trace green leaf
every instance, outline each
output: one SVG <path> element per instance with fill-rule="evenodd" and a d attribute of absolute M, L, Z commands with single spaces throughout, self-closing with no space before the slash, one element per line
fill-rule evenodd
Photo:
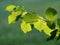
<path fill-rule="evenodd" d="M 39 19 L 39 15 L 35 13 L 31 12 L 33 13 L 30 12 L 28 13 L 27 14 L 23 16 L 23 20 L 27 22 L 28 23 L 38 22 L 36 21 Z"/>
<path fill-rule="evenodd" d="M 20 5 L 21 6 L 17 6 L 16 11 L 23 11 L 24 10 L 24 6 Z"/>
<path fill-rule="evenodd" d="M 30 24 L 25 22 L 26 21 L 22 21 L 21 26 L 22 31 L 26 34 L 26 33 L 31 31 L 32 29 L 31 30 L 31 25 Z"/>
<path fill-rule="evenodd" d="M 47 26 L 51 29 L 55 29 L 56 26 L 54 22 L 52 23 L 49 21 L 47 21 Z"/>
<path fill-rule="evenodd" d="M 60 29 L 60 19 L 57 19 L 57 24 L 59 27 Z"/>
<path fill-rule="evenodd" d="M 46 17 L 49 21 L 53 21 L 57 19 L 57 11 L 54 9 L 49 7 L 46 11 Z"/>

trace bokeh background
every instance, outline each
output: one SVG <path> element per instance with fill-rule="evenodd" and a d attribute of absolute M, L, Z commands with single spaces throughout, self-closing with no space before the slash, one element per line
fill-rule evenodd
<path fill-rule="evenodd" d="M 0 0 L 0 45 L 60 45 L 60 40 L 56 41 L 55 39 L 50 41 L 46 41 L 46 40 L 48 36 L 42 32 L 40 32 L 35 29 L 34 29 L 30 32 L 26 34 L 23 33 L 20 27 L 20 25 L 21 21 L 17 21 L 17 23 L 9 25 L 8 26 L 8 21 L 7 21 L 9 14 L 10 13 L 5 10 L 6 6 L 14 4 L 12 5 L 24 5 L 25 9 L 28 11 L 36 12 L 37 13 L 44 17 L 45 17 L 44 14 L 45 16 L 45 12 L 48 7 L 52 7 L 52 8 L 56 9 L 56 10 L 58 13 L 58 17 L 60 17 L 59 15 L 60 13 L 60 0 Z"/>

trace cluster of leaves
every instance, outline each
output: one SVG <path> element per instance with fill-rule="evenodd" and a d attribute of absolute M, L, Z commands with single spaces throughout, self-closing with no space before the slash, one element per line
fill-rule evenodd
<path fill-rule="evenodd" d="M 14 23 L 20 19 L 21 19 L 21 24 L 20 26 L 22 30 L 26 34 L 28 32 L 32 31 L 32 29 L 33 27 L 36 28 L 36 30 L 40 31 L 41 32 L 41 31 L 44 31 L 45 34 L 49 35 L 49 37 L 47 38 L 47 41 L 50 40 L 54 39 L 55 37 L 57 37 L 57 40 L 60 38 L 60 19 L 58 18 L 57 11 L 54 9 L 50 7 L 46 10 L 45 16 L 46 16 L 46 19 L 45 19 L 38 14 L 34 12 L 28 12 L 24 10 L 24 6 L 20 5 L 20 6 L 10 5 L 6 7 L 6 10 L 10 12 L 10 15 L 8 16 L 8 24 L 11 24 Z M 56 20 L 57 20 L 57 21 Z M 56 22 L 55 22 L 56 21 Z"/>

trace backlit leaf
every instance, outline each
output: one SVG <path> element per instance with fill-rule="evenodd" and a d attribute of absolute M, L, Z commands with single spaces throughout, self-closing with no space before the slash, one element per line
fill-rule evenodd
<path fill-rule="evenodd" d="M 15 21 L 16 17 L 13 15 L 9 15 L 8 18 L 8 24 L 15 23 Z"/>
<path fill-rule="evenodd" d="M 47 25 L 46 23 L 44 26 L 44 30 L 43 30 L 45 34 L 50 35 L 48 36 L 52 35 L 50 34 L 53 30 L 50 29 Z"/>
<path fill-rule="evenodd" d="M 34 26 L 37 30 L 42 31 L 44 28 L 44 26 L 46 22 L 44 20 L 40 19 L 38 21 L 34 23 Z"/>
<path fill-rule="evenodd" d="M 26 12 L 23 12 L 21 17 L 22 17 L 28 13 L 29 12 L 24 11 Z"/>
<path fill-rule="evenodd" d="M 33 29 L 31 29 L 31 25 L 30 24 L 25 22 L 26 21 L 22 21 L 21 26 L 22 31 L 25 33 L 29 32 Z"/>
<path fill-rule="evenodd" d="M 6 7 L 6 10 L 9 11 L 13 11 L 15 7 L 16 9 L 16 6 L 14 5 L 10 5 Z"/>
<path fill-rule="evenodd" d="M 19 11 L 14 12 L 14 11 L 10 14 L 13 15 L 16 17 L 22 13 Z"/>
<path fill-rule="evenodd" d="M 8 24 L 10 24 L 14 22 L 14 23 L 21 17 L 19 17 L 21 13 L 21 12 L 18 11 L 17 12 L 12 12 L 11 15 L 8 16 Z M 19 17 L 19 18 L 18 18 Z"/>

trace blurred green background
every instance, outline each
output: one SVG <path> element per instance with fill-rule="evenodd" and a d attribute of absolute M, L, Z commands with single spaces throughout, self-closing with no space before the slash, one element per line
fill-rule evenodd
<path fill-rule="evenodd" d="M 9 14 L 10 13 L 5 10 L 6 6 L 13 4 L 14 5 L 24 5 L 25 9 L 28 11 L 36 12 L 36 13 L 40 14 L 40 15 L 45 17 L 44 14 L 45 16 L 45 12 L 48 7 L 51 7 L 57 10 L 58 14 L 58 17 L 60 17 L 59 15 L 60 13 L 60 0 L 0 0 L 0 45 L 60 45 L 60 40 L 56 41 L 55 39 L 47 42 L 46 40 L 48 36 L 46 35 L 42 32 L 40 32 L 35 29 L 34 29 L 30 32 L 26 34 L 24 34 L 19 26 L 20 26 L 21 21 L 17 21 L 17 23 L 9 25 L 8 26 L 8 21 L 7 21 Z"/>

